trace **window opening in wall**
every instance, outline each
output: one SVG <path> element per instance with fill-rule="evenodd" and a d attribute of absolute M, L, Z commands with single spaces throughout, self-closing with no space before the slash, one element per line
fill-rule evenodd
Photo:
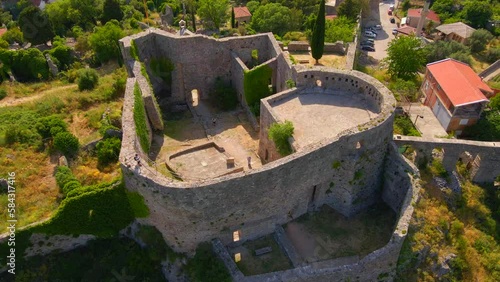
<path fill-rule="evenodd" d="M 356 145 L 356 149 L 360 149 L 362 146 L 361 142 L 358 141 Z"/>
<path fill-rule="evenodd" d="M 322 84 L 321 80 L 316 80 L 316 84 L 319 88 L 320 86 L 321 88 Z"/>
<path fill-rule="evenodd" d="M 239 230 L 235 231 L 233 233 L 233 242 L 237 242 L 240 241 L 241 231 Z"/>
<path fill-rule="evenodd" d="M 307 75 L 304 75 L 304 78 L 307 78 Z"/>
<path fill-rule="evenodd" d="M 313 187 L 313 191 L 311 199 L 310 203 L 311 202 L 313 202 L 314 201 L 317 188 L 317 185 L 314 185 Z"/>
<path fill-rule="evenodd" d="M 193 106 L 197 106 L 199 103 L 199 91 L 197 89 L 193 89 L 192 91 L 191 89 L 191 98 L 192 104 Z"/>
<path fill-rule="evenodd" d="M 461 119 L 459 123 L 461 125 L 467 125 L 469 121 L 468 119 Z"/>
<path fill-rule="evenodd" d="M 265 160 L 268 161 L 269 155 L 269 153 L 267 149 L 265 151 Z"/>
<path fill-rule="evenodd" d="M 236 263 L 240 262 L 241 260 L 241 253 L 237 253 L 234 255 L 234 259 Z"/>

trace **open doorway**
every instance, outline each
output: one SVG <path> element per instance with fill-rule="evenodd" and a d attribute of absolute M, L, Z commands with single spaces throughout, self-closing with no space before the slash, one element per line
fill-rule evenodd
<path fill-rule="evenodd" d="M 198 106 L 200 98 L 200 97 L 198 89 L 195 89 L 191 90 L 191 101 L 193 106 Z"/>

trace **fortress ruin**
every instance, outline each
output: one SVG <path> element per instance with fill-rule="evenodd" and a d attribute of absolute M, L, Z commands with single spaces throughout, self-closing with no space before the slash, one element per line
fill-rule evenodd
<path fill-rule="evenodd" d="M 320 67 L 308 68 L 293 66 L 271 34 L 215 39 L 200 35 L 180 36 L 152 29 L 120 40 L 121 51 L 129 74 L 123 109 L 123 139 L 120 160 L 126 187 L 141 194 L 150 210 L 150 216 L 141 221 L 156 226 L 173 250 L 192 253 L 200 242 L 213 240 L 214 248 L 227 265 L 234 279 L 240 281 L 280 281 L 286 277 L 287 281 L 321 281 L 351 277 L 361 280 L 373 280 L 382 274 L 392 276 L 413 208 L 411 204 L 417 192 L 414 179 L 419 171 L 400 156 L 393 142 L 393 125 L 395 101 L 391 92 L 374 78 L 357 71 L 343 71 Z M 345 216 L 350 217 L 364 210 L 381 199 L 398 215 L 392 233 L 385 246 L 364 257 L 345 263 L 334 260 L 324 261 L 314 267 L 293 264 L 293 269 L 261 276 L 242 276 L 224 246 L 232 246 L 272 233 L 282 239 L 282 225 L 326 205 Z M 199 129 L 189 130 L 192 137 L 199 131 L 203 138 L 193 138 L 167 152 L 168 142 L 159 131 L 169 130 L 161 117 L 170 110 L 188 107 Z M 235 89 L 241 109 L 239 113 L 215 115 L 204 105 L 218 81 L 223 81 Z M 248 82 L 244 76 L 259 68 L 270 68 L 269 87 L 275 94 L 260 99 L 260 116 L 256 118 L 248 102 Z M 283 158 L 267 135 L 271 124 L 290 120 L 296 129 L 289 141 L 293 153 Z M 147 116 L 146 125 L 148 147 L 155 148 L 153 153 L 145 150 L 134 121 L 134 112 L 138 106 L 144 107 Z M 247 144 L 227 133 L 238 128 L 229 121 L 234 118 L 248 120 L 248 126 L 242 132 L 249 135 Z M 294 254 L 282 240 L 280 245 L 290 259 Z M 140 91 L 143 106 L 134 100 L 134 91 Z M 133 160 L 136 153 L 144 160 L 141 167 Z M 158 61 L 168 62 L 169 67 L 157 67 Z M 160 172 L 158 167 L 168 167 L 169 175 Z"/>

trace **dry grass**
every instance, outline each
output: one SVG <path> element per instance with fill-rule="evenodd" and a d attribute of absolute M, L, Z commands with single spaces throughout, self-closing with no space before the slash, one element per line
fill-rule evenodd
<path fill-rule="evenodd" d="M 331 54 L 324 54 L 322 58 L 319 61 L 319 66 L 331 67 L 338 69 L 345 69 L 346 63 L 346 56 L 342 56 Z M 317 66 L 315 63 L 315 59 L 311 56 L 310 52 L 289 52 L 295 59 L 299 65 L 304 65 L 310 67 Z M 308 61 L 308 63 L 299 63 L 302 61 Z"/>
<path fill-rule="evenodd" d="M 7 178 L 9 172 L 16 172 L 16 178 L 15 180 L 18 227 L 26 225 L 44 219 L 49 218 L 58 206 L 58 200 L 59 190 L 56 186 L 55 180 L 53 176 L 53 172 L 55 168 L 55 163 L 50 161 L 49 156 L 45 153 L 41 153 L 31 149 L 27 149 L 19 150 L 15 148 L 6 148 L 0 147 L 0 178 Z M 7 194 L 0 194 L 0 200 L 1 213 L 0 216 L 0 230 L 6 230 L 7 220 Z"/>

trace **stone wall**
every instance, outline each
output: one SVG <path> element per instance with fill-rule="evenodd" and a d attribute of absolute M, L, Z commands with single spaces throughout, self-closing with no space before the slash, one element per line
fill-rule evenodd
<path fill-rule="evenodd" d="M 288 51 L 290 51 L 295 52 L 293 51 L 305 52 L 309 51 L 309 49 L 310 47 L 308 42 L 304 41 L 290 41 L 288 45 Z"/>
<path fill-rule="evenodd" d="M 327 53 L 333 53 L 339 55 L 346 55 L 346 49 L 344 44 L 342 41 L 338 41 L 334 43 L 325 43 L 324 46 L 324 52 Z"/>
<path fill-rule="evenodd" d="M 147 116 L 151 127 L 155 130 L 162 131 L 164 128 L 163 121 L 161 117 L 161 113 L 155 97 L 146 77 L 142 74 L 141 69 L 141 63 L 134 61 L 133 64 L 133 73 L 136 79 L 138 85 L 141 91 Z"/>
<path fill-rule="evenodd" d="M 471 177 L 474 182 L 493 182 L 496 177 L 500 175 L 500 167 L 498 164 L 500 161 L 500 146 L 495 142 L 486 142 L 452 139 L 427 138 L 403 136 L 397 136 L 393 139 L 398 146 L 408 145 L 412 146 L 416 151 L 416 162 L 419 163 L 423 160 L 432 161 L 432 150 L 436 148 L 442 148 L 444 153 L 443 162 L 444 167 L 450 172 L 455 170 L 456 164 L 464 152 L 469 153 L 474 161 L 471 163 L 473 166 Z"/>
<path fill-rule="evenodd" d="M 402 179 L 411 179 L 411 181 L 407 182 L 408 186 L 389 187 L 388 185 L 384 185 L 384 190 L 389 189 L 392 191 L 399 189 L 398 194 L 400 198 L 396 199 L 399 204 L 399 209 L 396 211 L 398 215 L 398 220 L 392 235 L 388 243 L 380 249 L 376 250 L 362 258 L 356 256 L 332 259 L 321 261 L 287 270 L 251 276 L 244 276 L 239 270 L 226 249 L 221 244 L 217 248 L 217 254 L 223 261 L 233 277 L 233 281 L 255 282 L 288 281 L 306 282 L 329 281 L 393 281 L 396 271 L 397 262 L 402 245 L 408 233 L 409 224 L 414 210 L 413 206 L 418 199 L 420 187 L 418 181 L 418 170 L 400 156 L 395 145 L 391 143 L 389 147 L 389 151 L 387 163 L 393 163 L 395 167 L 406 167 L 410 169 L 398 176 Z M 417 177 L 413 179 L 412 175 Z"/>
<path fill-rule="evenodd" d="M 353 70 L 355 65 L 357 48 L 359 47 L 359 44 L 361 36 L 362 16 L 362 12 L 361 10 L 359 14 L 355 32 L 356 34 L 353 42 L 348 43 L 347 52 L 346 65 L 345 69 L 348 70 Z"/>

